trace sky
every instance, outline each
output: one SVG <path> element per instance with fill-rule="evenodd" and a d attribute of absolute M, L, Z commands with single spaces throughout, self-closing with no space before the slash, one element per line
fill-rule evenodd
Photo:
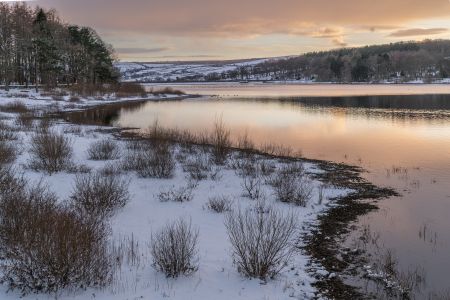
<path fill-rule="evenodd" d="M 216 60 L 296 55 L 306 52 L 344 47 L 350 47 L 410 40 L 437 39 L 450 39 L 450 0 L 195 0 L 37 0 L 32 3 L 48 8 L 55 8 L 66 22 L 94 27 L 107 43 L 113 44 L 119 58 L 124 61 Z"/>

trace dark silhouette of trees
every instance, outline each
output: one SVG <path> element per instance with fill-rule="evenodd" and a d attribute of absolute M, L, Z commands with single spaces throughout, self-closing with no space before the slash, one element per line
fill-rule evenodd
<path fill-rule="evenodd" d="M 115 60 L 112 47 L 103 42 L 97 33 L 91 28 L 65 24 L 59 18 L 54 10 L 45 10 L 38 7 L 34 9 L 24 3 L 9 4 L 0 2 L 0 84 L 8 88 L 11 84 L 15 84 L 28 86 L 33 85 L 37 88 L 41 86 L 51 88 L 61 84 L 88 84 L 92 85 L 117 82 L 119 75 L 113 64 Z"/>

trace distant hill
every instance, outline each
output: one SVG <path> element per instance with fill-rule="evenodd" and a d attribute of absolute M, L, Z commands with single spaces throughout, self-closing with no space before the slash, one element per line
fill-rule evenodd
<path fill-rule="evenodd" d="M 118 63 L 117 67 L 121 70 L 122 80 L 129 81 L 151 82 L 190 81 L 250 81 L 254 80 L 273 81 L 332 82 L 432 82 L 439 81 L 450 82 L 450 40 L 427 40 L 420 42 L 405 42 L 356 48 L 344 48 L 330 51 L 314 52 L 296 56 L 235 61 L 213 62 L 143 63 Z"/>

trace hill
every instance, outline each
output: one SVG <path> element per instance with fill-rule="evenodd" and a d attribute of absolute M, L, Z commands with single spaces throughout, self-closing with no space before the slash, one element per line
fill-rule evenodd
<path fill-rule="evenodd" d="M 421 42 L 404 42 L 355 48 L 345 48 L 328 51 L 314 52 L 296 56 L 259 59 L 236 62 L 217 62 L 123 63 L 117 65 L 121 72 L 123 80 L 128 81 L 151 82 L 188 81 L 223 81 L 280 80 L 314 82 L 429 82 L 449 79 L 450 75 L 450 40 L 426 40 Z"/>

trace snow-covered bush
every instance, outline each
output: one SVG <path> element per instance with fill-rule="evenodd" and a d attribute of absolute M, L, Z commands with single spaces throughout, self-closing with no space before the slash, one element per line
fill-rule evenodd
<path fill-rule="evenodd" d="M 212 197 L 208 199 L 207 206 L 207 208 L 215 212 L 219 213 L 231 211 L 232 202 L 227 197 L 223 196 L 215 196 L 217 197 Z"/>
<path fill-rule="evenodd" d="M 18 140 L 18 136 L 15 131 L 15 130 L 5 123 L 0 121 L 0 141 Z"/>
<path fill-rule="evenodd" d="M 93 174 L 80 175 L 76 177 L 73 191 L 71 197 L 70 197 L 72 205 L 81 216 L 93 218 L 92 220 L 101 221 L 114 215 L 118 209 L 124 207 L 129 200 L 130 196 L 128 190 L 129 182 L 117 176 L 105 176 L 99 173 L 91 173 Z"/>
<path fill-rule="evenodd" d="M 239 210 L 228 213 L 225 220 L 228 236 L 232 246 L 232 252 L 233 258 L 239 272 L 249 277 L 264 279 L 276 276 L 287 264 L 294 250 L 293 244 L 297 227 L 295 215 L 291 214 L 284 214 L 273 208 L 266 213 L 260 213 L 254 210 L 249 210 L 243 211 Z"/>
<path fill-rule="evenodd" d="M 256 200 L 261 198 L 262 196 L 263 198 L 263 193 L 261 189 L 261 179 L 258 177 L 247 176 L 243 178 L 242 185 L 244 193 L 244 196 L 252 200 Z"/>
<path fill-rule="evenodd" d="M 31 157 L 29 165 L 32 169 L 45 171 L 51 174 L 62 171 L 70 166 L 73 152 L 71 139 L 62 134 L 51 130 L 46 130 L 35 133 L 31 140 L 31 146 L 30 151 Z"/>
<path fill-rule="evenodd" d="M 291 203 L 300 206 L 305 206 L 311 198 L 313 191 L 313 187 L 309 179 L 305 174 L 303 166 L 300 164 L 289 164 L 284 166 L 274 174 L 270 180 L 270 184 L 272 185 L 277 200 L 281 202 Z"/>
<path fill-rule="evenodd" d="M 134 141 L 133 144 L 128 147 L 128 151 L 124 157 L 123 164 L 124 169 L 128 171 L 136 171 L 138 175 L 145 178 L 149 177 L 160 178 L 171 178 L 173 175 L 175 167 L 175 161 L 173 156 L 170 142 L 159 140 L 155 140 L 150 143 L 145 141 L 139 142 Z"/>
<path fill-rule="evenodd" d="M 211 170 L 211 164 L 208 155 L 204 153 L 198 152 L 192 155 L 194 156 L 186 160 L 184 165 L 183 166 L 183 170 L 189 174 L 189 178 L 193 180 L 202 180 L 208 178 L 208 175 Z"/>
<path fill-rule="evenodd" d="M 91 144 L 88 150 L 89 159 L 94 160 L 110 160 L 117 159 L 120 155 L 120 149 L 118 145 L 115 141 L 109 139 L 105 139 L 103 140 L 97 141 Z"/>
<path fill-rule="evenodd" d="M 24 293 L 53 293 L 63 288 L 85 288 L 91 286 L 101 286 L 108 282 L 111 272 L 111 265 L 107 252 L 105 228 L 98 226 L 91 226 L 68 209 L 58 205 L 56 196 L 43 185 L 27 186 L 21 178 L 16 178 L 9 176 L 9 181 L 14 183 L 15 188 L 2 193 L 0 199 L 0 257 L 1 281 L 8 285 L 11 289 L 18 289 Z"/>
<path fill-rule="evenodd" d="M 151 241 L 151 252 L 153 259 L 154 266 L 156 269 L 165 273 L 167 277 L 177 277 L 180 275 L 187 275 L 198 270 L 198 251 L 197 247 L 198 235 L 198 230 L 194 229 L 189 221 L 181 219 L 175 222 L 167 224 L 164 228 L 152 236 Z"/>
<path fill-rule="evenodd" d="M 188 181 L 187 185 L 178 187 L 173 186 L 168 189 L 161 191 L 158 195 L 158 199 L 162 202 L 188 202 L 192 200 L 193 198 L 193 192 L 194 190 L 198 185 L 197 181 Z"/>

